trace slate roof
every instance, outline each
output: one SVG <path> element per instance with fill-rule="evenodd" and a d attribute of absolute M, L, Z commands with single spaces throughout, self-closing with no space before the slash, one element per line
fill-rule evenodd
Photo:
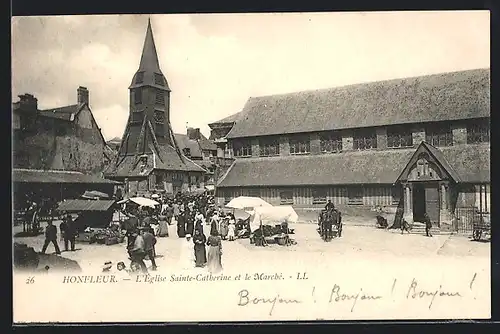
<path fill-rule="evenodd" d="M 335 88 L 249 98 L 242 111 L 216 123 L 236 121 L 227 138 L 233 138 L 269 135 L 379 126 L 393 124 L 418 123 L 424 122 L 490 117 L 490 69 L 476 69 L 464 71 L 445 73 L 409 78 L 358 84 Z"/>
<path fill-rule="evenodd" d="M 184 134 L 174 134 L 175 138 L 180 149 L 189 148 L 192 157 L 202 157 L 202 150 L 217 150 L 217 146 L 211 141 L 207 139 L 204 135 L 200 133 L 201 137 L 199 141 L 189 139 L 188 135 Z"/>
<path fill-rule="evenodd" d="M 68 121 L 72 121 L 74 120 L 70 118 L 72 114 L 76 115 L 80 110 L 79 105 L 75 104 L 76 105 L 72 105 L 54 108 L 42 110 L 41 109 L 38 113 L 39 116 L 58 119 Z"/>
<path fill-rule="evenodd" d="M 24 183 L 74 183 L 91 184 L 117 184 L 117 182 L 94 176 L 72 171 L 46 170 L 20 169 L 13 169 L 13 182 Z"/>
<path fill-rule="evenodd" d="M 204 172 L 204 169 L 189 159 L 183 156 L 181 160 L 181 158 L 173 147 L 169 145 L 159 145 L 159 154 L 152 154 L 156 151 L 153 145 L 149 145 L 149 150 L 146 154 L 148 157 L 146 166 L 143 170 L 137 159 L 138 156 L 132 155 L 119 156 L 117 159 L 117 163 L 109 165 L 107 169 L 105 170 L 104 175 L 108 177 L 139 177 L 147 176 L 152 170 L 157 169 L 173 171 L 181 171 Z"/>
<path fill-rule="evenodd" d="M 160 68 L 151 25 L 151 20 L 149 19 L 140 62 L 139 68 L 133 78 L 129 88 L 133 88 L 143 86 L 151 86 L 168 91 L 170 91 L 169 85 Z M 137 80 L 139 73 L 142 75 L 142 80 Z M 156 82 L 159 78 L 162 82 Z"/>
<path fill-rule="evenodd" d="M 237 159 L 218 183 L 217 187 L 276 186 L 336 185 L 361 184 L 394 184 L 416 149 L 407 149 L 386 150 L 374 151 L 348 151 L 338 154 L 330 154 L 299 156 L 291 156 Z M 461 145 L 440 149 L 444 158 L 459 176 L 462 182 L 480 183 L 490 181 L 490 149 L 488 145 Z"/>
<path fill-rule="evenodd" d="M 77 199 L 72 200 L 67 200 L 59 203 L 57 210 L 60 211 L 67 211 L 67 212 L 71 211 L 75 212 L 82 211 L 108 211 L 112 207 L 115 202 L 114 200 L 93 200 Z"/>
<path fill-rule="evenodd" d="M 237 121 L 244 117 L 244 113 L 241 111 L 237 113 L 224 118 L 220 120 L 209 124 L 210 125 L 214 124 L 227 123 L 232 123 Z"/>

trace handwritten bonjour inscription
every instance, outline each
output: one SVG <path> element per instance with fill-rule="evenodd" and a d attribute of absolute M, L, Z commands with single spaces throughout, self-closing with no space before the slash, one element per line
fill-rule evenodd
<path fill-rule="evenodd" d="M 350 312 L 354 312 L 360 303 L 375 303 L 385 299 L 395 301 L 402 298 L 409 301 L 428 301 L 428 309 L 431 310 L 438 298 L 458 299 L 463 297 L 463 292 L 446 289 L 443 284 L 430 288 L 421 283 L 415 278 L 402 284 L 395 279 L 392 282 L 391 289 L 385 289 L 383 285 L 372 291 L 363 287 L 352 289 L 351 285 L 347 288 L 338 282 L 329 287 L 321 286 L 322 294 L 316 293 L 316 286 L 312 287 L 312 300 L 303 297 L 299 298 L 287 292 L 273 293 L 266 295 L 261 293 L 257 290 L 249 288 L 240 288 L 236 295 L 236 306 L 244 308 L 268 308 L 268 313 L 271 317 L 277 308 L 288 305 L 323 302 L 329 305 L 345 305 L 349 308 Z M 119 278 L 114 275 L 76 275 L 64 276 L 62 282 L 68 284 L 115 284 L 125 280 L 135 283 L 158 284 L 175 284 L 190 283 L 197 284 L 233 281 L 268 281 L 299 280 L 305 284 L 309 279 L 307 273 L 303 272 L 287 275 L 278 272 L 274 273 L 265 273 L 245 273 L 234 275 L 227 275 L 223 274 L 215 275 L 205 273 L 196 275 L 174 274 L 168 276 L 143 274 L 131 276 L 130 278 Z M 473 277 L 468 287 L 471 291 L 477 276 L 477 272 Z M 26 280 L 26 284 L 35 284 L 35 277 L 30 277 Z M 308 289 L 303 283 L 295 287 L 299 289 Z M 396 285 L 400 285 L 398 292 L 396 292 Z"/>
<path fill-rule="evenodd" d="M 350 306 L 350 312 L 354 312 L 358 303 L 367 302 L 373 303 L 385 299 L 389 296 L 393 297 L 397 281 L 398 280 L 394 279 L 391 290 L 389 294 L 375 293 L 371 293 L 366 291 L 361 288 L 355 291 L 347 291 L 347 289 L 342 288 L 340 284 L 335 283 L 327 295 L 328 297 L 327 304 L 346 304 Z M 250 307 L 252 306 L 269 308 L 268 316 L 272 316 L 278 305 L 287 304 L 301 304 L 307 302 L 298 298 L 287 297 L 282 294 L 277 294 L 269 296 L 262 296 L 257 292 L 246 289 L 242 289 L 237 294 L 237 306 L 244 307 Z M 435 302 L 436 298 L 462 298 L 461 292 L 456 291 L 448 291 L 441 285 L 434 289 L 425 289 L 420 286 L 417 279 L 413 278 L 410 283 L 405 289 L 406 293 L 404 297 L 408 301 L 429 299 L 428 309 L 431 310 Z M 313 287 L 312 292 L 314 303 L 316 303 L 315 293 L 316 287 Z M 472 289 L 472 285 L 477 275 L 475 273 L 469 288 Z"/>

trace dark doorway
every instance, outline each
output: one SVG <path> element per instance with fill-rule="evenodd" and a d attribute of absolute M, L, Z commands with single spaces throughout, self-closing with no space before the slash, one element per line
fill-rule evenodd
<path fill-rule="evenodd" d="M 426 211 L 426 194 L 424 185 L 420 183 L 414 183 L 413 186 L 413 218 L 414 222 L 420 222 L 424 221 L 424 215 Z"/>
<path fill-rule="evenodd" d="M 413 220 L 416 222 L 424 222 L 424 214 L 427 213 L 431 221 L 435 224 L 439 224 L 439 213 L 440 209 L 439 196 L 439 192 L 437 183 L 431 182 L 427 182 L 423 183 L 413 183 Z"/>
<path fill-rule="evenodd" d="M 439 192 L 438 185 L 433 183 L 429 183 L 431 184 L 426 184 L 425 188 L 425 192 L 426 210 L 432 223 L 439 225 L 439 215 L 440 209 Z"/>

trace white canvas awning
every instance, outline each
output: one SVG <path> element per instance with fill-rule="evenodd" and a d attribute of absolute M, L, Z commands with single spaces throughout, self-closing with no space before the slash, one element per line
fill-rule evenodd
<path fill-rule="evenodd" d="M 251 230 L 253 231 L 259 228 L 261 223 L 264 224 L 279 224 L 283 222 L 294 223 L 298 222 L 298 216 L 292 206 L 272 206 L 270 207 L 256 207 L 253 212 L 249 212 L 253 216 L 251 220 Z"/>
<path fill-rule="evenodd" d="M 231 200 L 226 206 L 226 207 L 236 209 L 249 209 L 249 210 L 253 209 L 257 207 L 272 207 L 272 205 L 262 199 L 258 197 L 253 197 L 241 196 Z"/>

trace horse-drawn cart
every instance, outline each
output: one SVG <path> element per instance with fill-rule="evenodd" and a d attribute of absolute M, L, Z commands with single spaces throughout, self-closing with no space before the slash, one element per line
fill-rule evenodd
<path fill-rule="evenodd" d="M 329 241 L 335 237 L 341 237 L 343 225 L 342 224 L 342 216 L 339 210 L 334 209 L 332 210 L 323 210 L 319 213 L 318 220 L 318 228 L 317 230 L 321 237 L 325 241 Z"/>
<path fill-rule="evenodd" d="M 473 240 L 478 241 L 486 239 L 491 236 L 491 224 L 489 218 L 490 217 L 480 216 L 480 217 L 476 219 L 473 223 Z"/>

